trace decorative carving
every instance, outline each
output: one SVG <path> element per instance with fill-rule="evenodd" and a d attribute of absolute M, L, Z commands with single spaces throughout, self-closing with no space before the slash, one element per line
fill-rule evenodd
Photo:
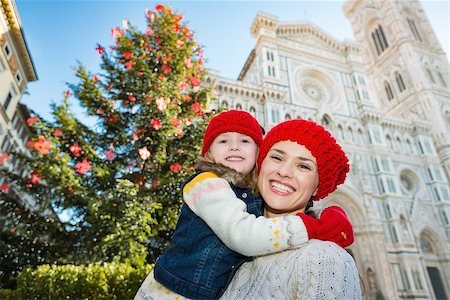
<path fill-rule="evenodd" d="M 2 33 L 4 34 L 0 34 L 0 46 L 3 46 L 6 42 L 6 33 Z"/>
<path fill-rule="evenodd" d="M 326 92 L 325 92 L 323 87 L 322 86 L 317 80 L 311 78 L 307 78 L 299 82 L 302 91 L 311 99 L 317 101 L 321 101 L 325 100 L 325 96 Z"/>
<path fill-rule="evenodd" d="M 15 56 L 13 55 L 12 54 L 9 60 L 9 62 L 10 68 L 13 74 L 15 74 L 18 68 L 18 62 Z"/>
<path fill-rule="evenodd" d="M 402 117 L 410 121 L 416 121 L 425 120 L 426 118 L 422 108 L 420 105 L 421 104 L 417 104 L 409 109 L 409 110 L 404 112 L 402 115 Z"/>

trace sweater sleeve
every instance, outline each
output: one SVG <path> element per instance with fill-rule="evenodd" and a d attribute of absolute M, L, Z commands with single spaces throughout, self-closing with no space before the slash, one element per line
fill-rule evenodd
<path fill-rule="evenodd" d="M 204 172 L 194 178 L 184 186 L 183 193 L 183 198 L 192 211 L 207 223 L 207 224 L 222 241 L 229 248 L 245 256 L 257 256 L 282 251 L 287 249 L 296 248 L 304 244 L 308 241 L 308 234 L 305 225 L 300 217 L 291 215 L 273 218 L 258 217 L 246 211 L 246 203 L 237 197 L 227 181 L 210 172 Z"/>

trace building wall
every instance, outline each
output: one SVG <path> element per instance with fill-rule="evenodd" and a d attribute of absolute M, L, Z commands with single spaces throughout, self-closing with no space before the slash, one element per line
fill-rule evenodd
<path fill-rule="evenodd" d="M 0 0 L 0 154 L 7 152 L 10 153 L 11 150 L 26 152 L 26 144 L 30 136 L 30 131 L 26 121 L 29 116 L 29 112 L 25 105 L 19 103 L 28 83 L 37 80 L 35 69 L 22 32 L 22 25 L 14 1 L 8 0 Z M 20 162 L 12 154 L 6 163 L 11 169 L 17 170 L 21 170 Z M 18 196 L 30 206 L 36 205 L 34 200 L 29 197 L 23 196 Z M 0 177 L 0 184 L 2 184 L 4 179 Z"/>
<path fill-rule="evenodd" d="M 418 1 L 348 1 L 344 6 L 344 10 L 353 27 L 356 42 L 338 41 L 310 22 L 285 23 L 268 14 L 258 14 L 250 29 L 256 41 L 255 46 L 236 81 L 216 75 L 210 78 L 220 99 L 212 105 L 249 110 L 267 130 L 285 119 L 299 118 L 314 120 L 328 128 L 341 144 L 351 160 L 351 171 L 345 184 L 326 199 L 320 201 L 322 205 L 339 205 L 345 209 L 354 226 L 355 242 L 349 249 L 355 259 L 366 290 L 365 299 L 375 299 L 381 292 L 385 299 L 414 298 L 435 299 L 450 298 L 450 137 L 449 133 L 450 115 L 449 64 Z"/>

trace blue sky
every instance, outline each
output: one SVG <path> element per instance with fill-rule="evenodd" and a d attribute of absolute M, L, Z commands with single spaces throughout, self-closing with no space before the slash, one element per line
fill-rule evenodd
<path fill-rule="evenodd" d="M 93 73 L 98 72 L 100 60 L 95 49 L 97 42 L 106 47 L 114 43 L 109 30 L 114 27 L 121 27 L 123 20 L 128 19 L 140 29 L 145 29 L 145 8 L 153 9 L 156 4 L 169 4 L 173 10 L 182 13 L 190 28 L 196 32 L 198 42 L 205 48 L 206 67 L 219 71 L 222 76 L 236 79 L 255 42 L 250 33 L 250 25 L 259 11 L 276 16 L 281 22 L 307 20 L 315 24 L 338 40 L 354 39 L 350 23 L 345 17 L 342 7 L 345 1 L 187 1 L 182 0 L 165 2 L 145 1 L 71 1 L 15 0 L 21 19 L 26 39 L 39 79 L 28 84 L 28 95 L 24 95 L 21 101 L 47 119 L 51 117 L 49 104 L 53 101 L 60 102 L 63 91 L 67 89 L 65 82 L 76 82 L 73 69 L 79 60 Z M 449 58 L 450 14 L 450 0 L 428 0 L 421 3 L 437 35 L 442 47 Z M 73 99 L 74 108 L 78 115 L 83 116 Z"/>

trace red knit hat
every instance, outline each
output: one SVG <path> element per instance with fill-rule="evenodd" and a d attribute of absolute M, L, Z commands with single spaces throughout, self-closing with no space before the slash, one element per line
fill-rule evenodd
<path fill-rule="evenodd" d="M 282 141 L 291 141 L 305 146 L 312 154 L 316 159 L 318 169 L 319 183 L 317 195 L 314 198 L 314 200 L 319 200 L 325 197 L 332 192 L 336 190 L 337 186 L 345 181 L 346 175 L 349 171 L 349 160 L 337 142 L 325 128 L 311 121 L 303 120 L 291 120 L 280 123 L 269 131 L 261 144 L 259 151 L 258 164 L 258 170 L 260 170 L 263 161 L 271 147 L 275 144 Z"/>
<path fill-rule="evenodd" d="M 202 156 L 206 154 L 211 144 L 218 135 L 227 132 L 237 132 L 251 137 L 257 145 L 259 147 L 262 141 L 262 137 L 263 135 L 261 127 L 255 118 L 247 112 L 238 110 L 228 110 L 230 111 L 223 112 L 213 118 L 208 125 L 204 135 L 203 141 Z"/>

